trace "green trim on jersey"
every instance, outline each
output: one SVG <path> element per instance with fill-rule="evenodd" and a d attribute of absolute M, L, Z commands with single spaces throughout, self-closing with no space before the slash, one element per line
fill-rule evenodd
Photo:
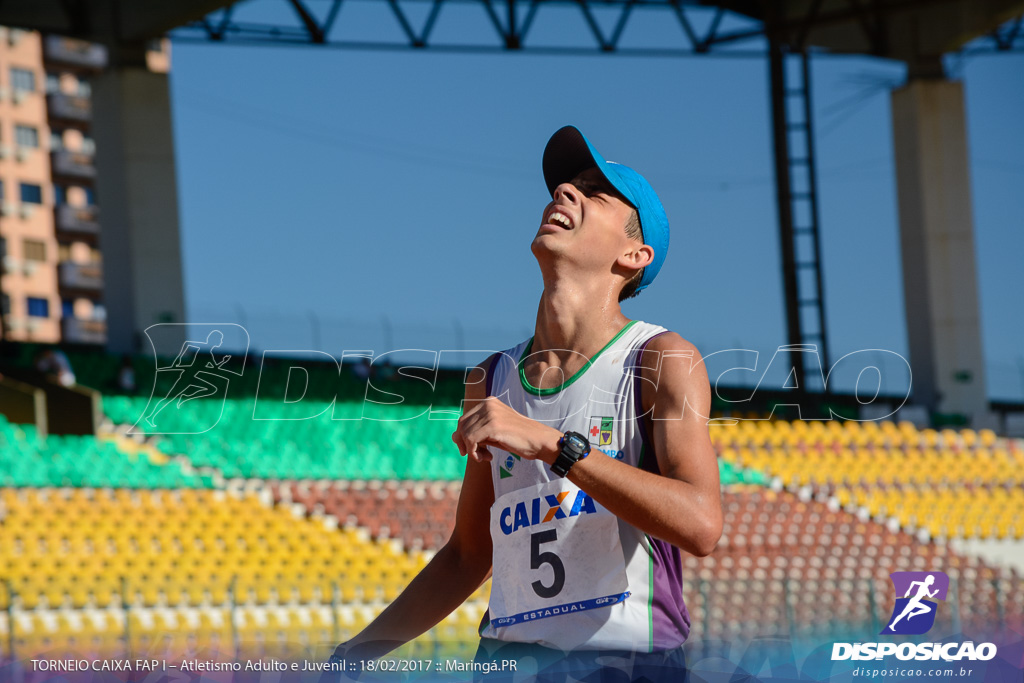
<path fill-rule="evenodd" d="M 591 358 L 569 379 L 558 386 L 546 389 L 534 387 L 526 378 L 524 361 L 531 352 L 533 337 L 527 343 L 518 362 L 519 375 L 522 386 L 528 393 L 539 396 L 550 396 L 570 386 L 582 376 L 604 351 L 610 347 L 630 329 L 637 321 L 631 320 L 603 347 Z"/>

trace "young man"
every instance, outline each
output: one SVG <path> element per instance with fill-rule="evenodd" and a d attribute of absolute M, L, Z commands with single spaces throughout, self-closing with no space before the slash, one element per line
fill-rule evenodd
<path fill-rule="evenodd" d="M 712 552 L 721 534 L 722 520 L 717 463 L 707 430 L 711 390 L 696 347 L 678 335 L 657 326 L 625 318 L 619 302 L 651 285 L 664 261 L 668 245 L 668 222 L 661 204 L 648 182 L 630 168 L 604 160 L 577 129 L 567 126 L 554 134 L 543 153 L 544 176 L 552 197 L 531 246 L 545 281 L 533 338 L 480 364 L 480 381 L 467 385 L 463 415 L 452 438 L 468 462 L 452 537 L 410 585 L 367 629 L 337 649 L 336 658 L 376 658 L 433 627 L 493 575 L 490 604 L 482 626 L 478 661 L 533 658 L 527 665 L 554 681 L 585 677 L 591 669 L 615 667 L 634 680 L 658 680 L 685 667 L 680 647 L 688 635 L 690 619 L 681 594 L 682 572 L 679 550 L 702 556 Z"/>

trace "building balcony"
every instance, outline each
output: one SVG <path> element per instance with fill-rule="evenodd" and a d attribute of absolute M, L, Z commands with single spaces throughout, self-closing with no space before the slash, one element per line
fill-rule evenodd
<path fill-rule="evenodd" d="M 50 118 L 66 121 L 86 123 L 91 121 L 92 115 L 91 98 L 63 93 L 52 93 L 47 96 L 47 110 Z"/>
<path fill-rule="evenodd" d="M 79 152 L 60 150 L 51 153 L 51 165 L 53 175 L 68 178 L 93 180 L 96 176 L 96 171 L 93 155 Z"/>
<path fill-rule="evenodd" d="M 93 263 L 86 264 L 66 261 L 59 264 L 59 283 L 61 288 L 71 290 L 91 292 L 99 292 L 103 287 L 103 280 L 102 265 Z"/>
<path fill-rule="evenodd" d="M 98 237 L 100 229 L 98 220 L 99 210 L 97 206 L 76 207 L 65 204 L 55 207 L 55 223 L 57 231 L 69 237 L 78 239 L 92 237 Z"/>
<path fill-rule="evenodd" d="M 107 51 L 105 46 L 81 40 L 57 36 L 45 36 L 43 40 L 43 52 L 45 61 L 76 67 L 99 70 L 104 68 L 107 64 Z"/>
<path fill-rule="evenodd" d="M 105 344 L 107 339 L 107 330 L 106 321 L 100 320 L 87 320 L 64 316 L 61 320 L 61 329 L 62 341 L 66 343 L 93 344 Z"/>

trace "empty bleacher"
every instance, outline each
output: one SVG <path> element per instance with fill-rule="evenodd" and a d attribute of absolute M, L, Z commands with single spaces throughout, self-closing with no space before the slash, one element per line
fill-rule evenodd
<path fill-rule="evenodd" d="M 155 491 L 119 489 L 6 489 L 0 489 L 0 612 L 11 607 L 18 616 L 14 623 L 0 622 L 0 636 L 13 626 L 18 645 L 38 653 L 38 648 L 99 648 L 105 651 L 127 646 L 123 640 L 188 634 L 244 641 L 280 636 L 291 642 L 311 643 L 347 637 L 358 631 L 401 591 L 429 557 L 421 552 L 404 552 L 396 543 L 372 541 L 361 528 L 336 529 L 327 518 L 307 519 L 287 505 L 272 506 L 264 495 L 185 489 Z M 460 612 L 447 619 L 429 638 L 465 639 L 473 634 L 487 599 L 486 584 Z"/>
<path fill-rule="evenodd" d="M 715 553 L 703 559 L 684 555 L 684 592 L 694 618 L 695 636 L 717 638 L 728 636 L 785 635 L 842 637 L 846 634 L 878 632 L 891 611 L 894 596 L 889 574 L 895 571 L 944 570 L 951 578 L 950 608 L 940 611 L 940 626 L 975 631 L 1024 626 L 1024 582 L 1017 571 L 990 566 L 977 558 L 960 555 L 944 544 L 920 543 L 911 535 L 841 509 L 801 498 L 791 493 L 749 488 L 724 492 L 725 529 Z M 745 608 L 750 595 L 759 595 L 756 619 Z"/>
<path fill-rule="evenodd" d="M 361 402 L 331 403 L 269 404 L 259 419 L 253 420 L 253 400 L 229 400 L 221 407 L 220 401 L 193 401 L 182 411 L 165 410 L 158 418 L 161 435 L 160 449 L 168 454 L 184 454 L 195 467 L 216 469 L 227 479 L 299 480 L 304 479 L 371 479 L 460 480 L 466 465 L 451 442 L 454 420 L 431 419 L 420 415 L 430 406 L 402 405 L 386 407 L 387 419 L 362 419 L 364 408 Z M 113 423 L 134 424 L 145 411 L 149 399 L 137 397 L 105 397 L 103 407 Z M 215 427 L 201 434 L 187 434 L 193 424 L 211 424 Z M 302 419 L 307 414 L 317 415 L 311 419 Z"/>
<path fill-rule="evenodd" d="M 370 603 L 391 600 L 426 560 L 422 553 L 407 554 L 387 543 L 375 543 L 357 529 L 332 529 L 322 522 L 295 516 L 286 506 L 274 507 L 261 503 L 258 495 L 233 495 L 223 491 L 181 489 L 161 491 L 81 489 L 3 489 L 4 518 L 0 536 L 4 566 L 1 577 L 11 582 L 19 608 L 102 607 L 125 603 L 146 607 L 169 606 L 216 606 L 229 604 L 301 604 L 333 602 L 336 590 L 344 602 Z"/>
<path fill-rule="evenodd" d="M 360 383 L 328 366 L 309 371 L 309 394 L 299 403 L 271 400 L 257 408 L 257 368 L 248 369 L 227 400 L 194 400 L 159 414 L 159 435 L 144 441 L 123 436 L 124 428 L 96 437 L 39 437 L 32 428 L 0 421 L 0 641 L 11 639 L 19 656 L 46 651 L 120 653 L 197 645 L 234 654 L 247 645 L 335 643 L 359 631 L 397 595 L 451 533 L 465 463 L 451 442 L 452 419 L 428 419 L 426 396 L 400 405 L 364 404 Z M 893 604 L 890 571 L 936 569 L 950 574 L 952 595 L 940 613 L 941 629 L 1024 628 L 1024 584 L 1019 573 L 952 550 L 949 539 L 985 539 L 1019 544 L 1024 530 L 1024 447 L 986 430 L 932 430 L 888 422 L 746 420 L 711 428 L 720 466 L 726 525 L 722 541 L 709 558 L 684 556 L 684 593 L 693 616 L 695 640 L 775 634 L 817 637 L 877 633 Z M 108 390 L 120 359 L 80 366 L 79 380 L 106 390 L 103 407 L 112 425 L 135 425 L 146 410 L 155 368 L 135 358 L 142 396 Z M 436 652 L 439 643 L 472 643 L 489 592 L 486 583 L 465 605 L 406 652 Z M 454 411 L 461 388 L 447 379 L 434 407 Z M 270 365 L 263 376 L 283 383 L 288 364 Z M 216 425 L 195 435 L 195 424 Z"/>
<path fill-rule="evenodd" d="M 438 549 L 448 538 L 453 528 L 460 487 L 459 481 L 354 480 L 273 483 L 271 489 L 275 502 L 300 505 L 311 514 L 331 515 L 341 523 L 366 529 L 373 538 L 396 538 L 407 548 Z M 723 487 L 744 484 L 765 485 L 768 479 L 761 473 L 736 467 L 720 460 L 720 477 Z"/>
<path fill-rule="evenodd" d="M 41 487 L 60 486 L 75 487 L 162 488 L 197 488 L 211 486 L 210 477 L 184 472 L 180 464 L 175 462 L 156 463 L 146 455 L 135 452 L 130 453 L 113 438 L 99 439 L 89 436 L 38 436 L 33 426 L 11 424 L 0 414 L 0 487 Z"/>
<path fill-rule="evenodd" d="M 724 460 L 764 472 L 792 491 L 802 487 L 837 498 L 842 505 L 863 508 L 872 516 L 892 519 L 905 530 L 931 538 L 986 538 L 1022 540 L 1024 534 L 1024 449 L 1018 441 L 997 438 L 991 430 L 920 430 L 910 423 L 837 421 L 826 422 L 744 421 L 735 425 L 716 427 L 711 434 Z"/>

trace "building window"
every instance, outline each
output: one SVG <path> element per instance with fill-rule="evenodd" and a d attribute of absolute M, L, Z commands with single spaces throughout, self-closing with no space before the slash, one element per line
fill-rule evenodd
<path fill-rule="evenodd" d="M 20 197 L 22 203 L 35 204 L 42 204 L 42 187 L 39 185 L 24 183 L 20 183 Z"/>
<path fill-rule="evenodd" d="M 62 299 L 62 305 L 61 303 L 62 313 L 62 317 L 67 318 L 74 318 L 74 301 L 70 299 Z"/>
<path fill-rule="evenodd" d="M 91 97 L 92 92 L 91 87 L 91 83 L 86 80 L 79 79 L 77 85 L 77 94 L 82 97 Z"/>
<path fill-rule="evenodd" d="M 45 78 L 45 88 L 47 94 L 53 94 L 60 93 L 60 77 L 57 73 L 47 72 Z"/>
<path fill-rule="evenodd" d="M 45 243 L 39 240 L 25 239 L 23 243 L 23 255 L 25 260 L 30 261 L 37 261 L 41 262 L 46 260 L 46 252 Z"/>
<path fill-rule="evenodd" d="M 51 130 L 50 137 L 50 148 L 54 151 L 59 151 L 64 149 L 63 136 L 63 131 Z"/>
<path fill-rule="evenodd" d="M 80 152 L 87 155 L 94 155 L 96 147 L 94 138 L 83 136 L 81 143 Z"/>
<path fill-rule="evenodd" d="M 87 187 L 84 188 L 86 201 L 86 205 L 91 206 L 96 206 L 96 196 L 94 188 Z"/>
<path fill-rule="evenodd" d="M 6 316 L 10 315 L 10 299 L 7 294 L 3 294 L 0 298 L 0 310 L 2 310 L 2 314 Z"/>
<path fill-rule="evenodd" d="M 28 315 L 32 317 L 40 317 L 45 318 L 49 317 L 49 302 L 46 298 L 29 297 L 27 298 L 28 310 Z"/>
<path fill-rule="evenodd" d="M 58 261 L 62 263 L 66 262 L 71 260 L 71 249 L 70 244 L 65 243 L 61 242 L 62 243 L 58 243 Z"/>
<path fill-rule="evenodd" d="M 5 257 L 7 253 L 6 242 L 6 238 L 0 237 L 0 258 Z"/>
<path fill-rule="evenodd" d="M 12 67 L 10 72 L 11 82 L 11 86 L 14 91 L 34 92 L 36 90 L 35 73 L 30 70 Z"/>
<path fill-rule="evenodd" d="M 35 148 L 39 148 L 39 140 L 38 129 L 32 126 L 20 125 L 15 125 L 15 142 L 19 147 Z"/>
<path fill-rule="evenodd" d="M 66 193 L 67 191 L 65 187 L 61 185 L 54 185 L 54 199 L 55 205 L 61 205 L 66 204 Z M 2 198 L 1 194 L 0 198 Z"/>

